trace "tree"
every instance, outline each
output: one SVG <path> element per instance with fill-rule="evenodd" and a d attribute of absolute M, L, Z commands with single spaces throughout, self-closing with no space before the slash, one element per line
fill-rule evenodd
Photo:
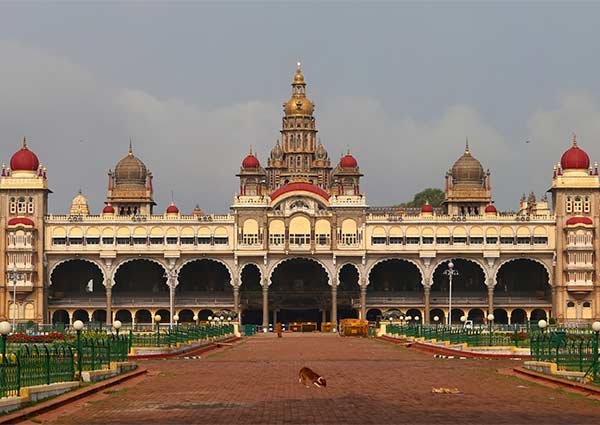
<path fill-rule="evenodd" d="M 413 199 L 412 201 L 400 204 L 399 207 L 410 208 L 420 208 L 427 202 L 434 207 L 441 207 L 444 200 L 445 194 L 441 189 L 435 188 L 427 188 L 414 195 Z"/>

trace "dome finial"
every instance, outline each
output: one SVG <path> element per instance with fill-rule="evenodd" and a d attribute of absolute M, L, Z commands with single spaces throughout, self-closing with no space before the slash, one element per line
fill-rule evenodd
<path fill-rule="evenodd" d="M 132 139 L 130 138 L 128 153 L 128 155 L 133 155 L 132 146 Z"/>
<path fill-rule="evenodd" d="M 22 148 L 23 150 L 27 149 L 27 145 L 26 138 L 24 135 L 22 143 Z"/>
<path fill-rule="evenodd" d="M 470 154 L 469 144 L 468 140 L 468 136 L 466 139 L 465 154 Z"/>
<path fill-rule="evenodd" d="M 576 134 L 577 133 L 573 132 L 573 147 L 577 147 L 577 143 Z"/>
<path fill-rule="evenodd" d="M 299 60 L 297 63 L 297 73 L 301 73 L 301 63 Z"/>

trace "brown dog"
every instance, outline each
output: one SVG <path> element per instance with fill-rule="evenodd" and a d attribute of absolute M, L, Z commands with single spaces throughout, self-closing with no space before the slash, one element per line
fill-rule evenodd
<path fill-rule="evenodd" d="M 306 386 L 308 388 L 307 382 L 310 382 L 319 388 L 326 387 L 326 381 L 323 377 L 316 373 L 311 369 L 307 367 L 303 367 L 299 372 L 299 382 Z"/>

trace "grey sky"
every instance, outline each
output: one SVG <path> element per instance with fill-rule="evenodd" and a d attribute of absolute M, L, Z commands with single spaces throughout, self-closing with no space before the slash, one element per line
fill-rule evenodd
<path fill-rule="evenodd" d="M 153 170 L 158 212 L 165 209 L 173 189 L 179 209 L 188 214 L 197 202 L 208 212 L 226 212 L 237 187 L 236 171 L 250 144 L 257 149 L 263 164 L 279 133 L 283 101 L 288 98 L 296 61 L 301 59 L 322 140 L 334 160 L 349 144 L 365 176 L 362 187 L 371 206 L 407 201 L 416 191 L 429 186 L 443 187 L 445 172 L 462 152 L 468 135 L 473 155 L 491 170 L 493 196 L 500 209 L 516 208 L 521 192 L 543 193 L 550 185 L 552 166 L 569 145 L 573 130 L 593 161 L 600 159 L 600 52 L 599 3 L 427 3 L 249 3 L 218 4 L 194 3 L 62 4 L 0 4 L 0 156 L 6 163 L 25 135 L 47 169 L 52 189 L 51 212 L 65 212 L 80 186 L 90 200 L 92 211 L 98 212 L 106 196 L 107 173 L 125 153 L 131 136 L 135 153 Z"/>

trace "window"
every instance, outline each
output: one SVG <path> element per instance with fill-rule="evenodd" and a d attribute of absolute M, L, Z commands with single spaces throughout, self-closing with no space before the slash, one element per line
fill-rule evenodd
<path fill-rule="evenodd" d="M 513 245 L 514 243 L 514 238 L 512 237 L 500 237 L 500 243 L 503 244 Z"/>
<path fill-rule="evenodd" d="M 389 239 L 389 243 L 392 245 L 399 245 L 403 244 L 403 237 L 395 236 L 390 236 Z"/>
<path fill-rule="evenodd" d="M 379 236 L 380 237 L 372 237 L 371 240 L 372 245 L 385 245 L 387 241 L 387 239 L 384 235 L 383 237 Z"/>
<path fill-rule="evenodd" d="M 29 214 L 33 214 L 34 212 L 34 201 L 32 197 L 31 196 L 28 200 L 27 209 L 27 213 Z"/>
<path fill-rule="evenodd" d="M 91 238 L 86 238 L 85 241 L 87 245 L 98 245 L 100 241 L 100 238 L 98 237 L 89 237 Z"/>
<path fill-rule="evenodd" d="M 486 237 L 486 244 L 497 244 L 498 242 L 498 237 L 488 237 L 490 236 Z"/>
<path fill-rule="evenodd" d="M 82 245 L 83 243 L 83 238 L 79 238 L 75 237 L 77 238 L 69 238 L 69 245 Z"/>
<path fill-rule="evenodd" d="M 289 243 L 292 245 L 303 245 L 310 244 L 310 234 L 290 234 L 289 239 Z"/>
<path fill-rule="evenodd" d="M 194 237 L 181 237 L 180 240 L 181 244 L 184 245 L 194 245 L 195 239 Z"/>
<path fill-rule="evenodd" d="M 150 237 L 150 244 L 153 245 L 162 245 L 164 242 L 164 238 L 162 237 Z"/>
<path fill-rule="evenodd" d="M 581 213 L 583 210 L 583 206 L 582 199 L 578 196 L 574 199 L 573 208 L 574 213 Z"/>
<path fill-rule="evenodd" d="M 210 245 L 211 243 L 211 237 L 209 236 L 199 236 L 198 239 L 198 244 L 201 245 Z"/>
<path fill-rule="evenodd" d="M 143 237 L 134 237 L 133 240 L 133 244 L 136 245 L 146 245 L 147 243 L 147 238 Z"/>
<path fill-rule="evenodd" d="M 117 237 L 116 240 L 117 245 L 129 245 L 130 243 L 130 238 L 128 237 Z"/>
<path fill-rule="evenodd" d="M 584 200 L 584 205 L 583 209 L 585 213 L 589 213 L 591 210 L 591 204 L 590 199 L 587 195 Z"/>
<path fill-rule="evenodd" d="M 166 243 L 169 245 L 176 245 L 178 242 L 178 237 L 167 237 L 166 239 Z"/>
<path fill-rule="evenodd" d="M 114 243 L 114 238 L 112 237 L 102 237 L 102 244 L 105 245 L 113 245 Z"/>
<path fill-rule="evenodd" d="M 531 242 L 531 238 L 527 237 L 517 237 L 517 244 L 521 245 L 526 244 L 530 244 Z"/>
<path fill-rule="evenodd" d="M 566 207 L 566 213 L 569 214 L 573 212 L 573 206 L 572 202 L 571 197 L 567 197 L 566 202 L 565 209 Z"/>
<path fill-rule="evenodd" d="M 10 214 L 14 215 L 14 213 L 15 215 L 17 210 L 16 199 L 14 198 L 10 198 L 10 202 L 9 206 Z"/>
<path fill-rule="evenodd" d="M 406 244 L 409 245 L 418 245 L 420 242 L 420 238 L 418 237 L 406 237 Z"/>
<path fill-rule="evenodd" d="M 341 234 L 340 242 L 343 244 L 350 245 L 356 244 L 357 242 L 357 238 L 356 234 Z"/>
<path fill-rule="evenodd" d="M 484 238 L 482 237 L 471 237 L 470 240 L 470 244 L 476 245 L 480 245 L 483 244 Z"/>
<path fill-rule="evenodd" d="M 25 214 L 26 212 L 26 205 L 25 198 L 20 197 L 18 200 L 17 206 L 18 214 Z"/>
<path fill-rule="evenodd" d="M 283 234 L 270 234 L 269 237 L 269 244 L 272 245 L 283 245 L 285 241 L 285 235 Z"/>
<path fill-rule="evenodd" d="M 432 237 L 422 237 L 422 244 L 433 244 L 434 242 L 434 238 Z"/>
<path fill-rule="evenodd" d="M 546 237 L 534 237 L 533 239 L 533 243 L 536 244 L 540 244 L 540 245 L 544 244 L 544 245 L 548 243 L 548 238 Z"/>
<path fill-rule="evenodd" d="M 316 244 L 321 245 L 329 245 L 330 243 L 330 235 L 328 234 L 316 234 L 315 237 Z"/>
<path fill-rule="evenodd" d="M 214 240 L 214 244 L 217 245 L 227 245 L 228 243 L 228 238 L 227 236 L 223 237 L 216 237 L 215 235 Z"/>
<path fill-rule="evenodd" d="M 66 245 L 66 238 L 52 238 L 52 244 L 55 245 Z"/>
<path fill-rule="evenodd" d="M 245 244 L 250 245 L 254 245 L 259 243 L 259 239 L 258 234 L 243 234 L 242 239 L 242 243 Z"/>
<path fill-rule="evenodd" d="M 449 244 L 450 240 L 450 238 L 448 237 L 436 237 L 436 243 L 439 244 Z"/>
<path fill-rule="evenodd" d="M 467 240 L 467 238 L 465 237 L 454 237 L 453 239 L 453 243 L 456 244 L 466 244 Z"/>

